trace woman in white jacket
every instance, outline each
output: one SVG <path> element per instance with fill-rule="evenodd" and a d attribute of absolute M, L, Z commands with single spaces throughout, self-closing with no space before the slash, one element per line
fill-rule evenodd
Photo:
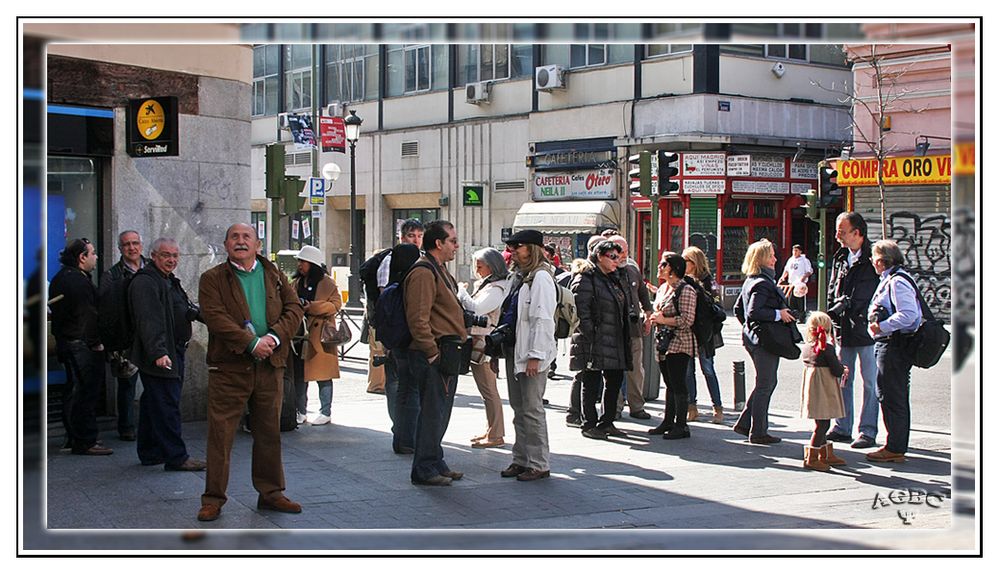
<path fill-rule="evenodd" d="M 469 331 L 473 344 L 471 371 L 485 405 L 488 427 L 485 434 L 472 438 L 472 448 L 498 447 L 504 445 L 504 418 L 501 399 L 497 390 L 496 375 L 490 365 L 490 360 L 483 352 L 485 344 L 484 336 L 492 332 L 497 325 L 500 315 L 500 307 L 507 295 L 509 286 L 508 273 L 503 256 L 497 249 L 485 248 L 474 253 L 473 261 L 477 275 L 480 279 L 476 282 L 472 296 L 467 291 L 467 283 L 460 284 L 459 297 L 464 309 L 480 316 L 488 316 L 487 327 L 472 326 Z"/>
<path fill-rule="evenodd" d="M 502 307 L 500 325 L 514 325 L 514 342 L 507 342 L 503 345 L 508 384 L 509 402 L 514 411 L 515 442 L 512 449 L 513 463 L 500 474 L 504 477 L 516 477 L 520 481 L 530 481 L 550 476 L 548 439 L 543 399 L 549 366 L 556 356 L 555 324 L 556 292 L 553 266 L 547 262 L 540 231 L 522 230 L 511 236 L 506 242 L 513 252 L 512 263 L 513 274 L 510 291 Z"/>

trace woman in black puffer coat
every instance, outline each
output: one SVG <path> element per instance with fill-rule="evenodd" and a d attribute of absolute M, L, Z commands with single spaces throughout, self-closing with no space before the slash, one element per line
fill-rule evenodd
<path fill-rule="evenodd" d="M 602 241 L 595 246 L 589 258 L 590 267 L 574 277 L 570 288 L 574 292 L 580 324 L 571 337 L 570 370 L 581 371 L 582 388 L 583 436 L 595 439 L 606 439 L 608 435 L 625 436 L 613 424 L 617 409 L 617 399 L 625 371 L 632 370 L 627 314 L 630 308 L 628 291 L 617 270 L 622 248 L 610 241 Z M 599 420 L 594 405 L 604 375 L 603 413 Z"/>

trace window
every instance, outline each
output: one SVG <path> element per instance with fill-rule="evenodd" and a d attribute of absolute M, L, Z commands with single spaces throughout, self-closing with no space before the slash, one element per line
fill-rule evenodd
<path fill-rule="evenodd" d="M 296 111 L 308 109 L 312 104 L 312 45 L 286 45 L 285 50 L 285 111 Z"/>
<path fill-rule="evenodd" d="M 408 47 L 403 50 L 404 61 L 404 78 L 403 93 L 409 93 L 430 90 L 431 66 L 430 49 L 429 45 Z"/>
<path fill-rule="evenodd" d="M 279 113 L 279 82 L 280 46 L 276 45 L 264 46 L 254 46 L 253 53 L 253 92 L 252 115 L 256 116 L 273 115 Z"/>
<path fill-rule="evenodd" d="M 700 36 L 702 24 L 698 23 L 657 23 L 652 25 L 652 38 L 659 40 L 665 40 L 679 37 L 696 38 Z M 646 48 L 646 57 L 654 57 L 693 51 L 693 44 L 648 44 Z"/>
<path fill-rule="evenodd" d="M 571 44 L 570 49 L 570 68 L 595 66 L 607 64 L 607 45 L 603 43 L 589 43 L 587 44 Z M 607 23 L 573 24 L 573 37 L 578 39 L 597 40 L 607 40 L 610 36 L 610 27 Z"/>
<path fill-rule="evenodd" d="M 693 51 L 693 44 L 651 44 L 646 46 L 646 58 L 688 52 Z"/>
<path fill-rule="evenodd" d="M 459 85 L 477 82 L 510 78 L 511 69 L 510 62 L 510 45 L 504 44 L 473 44 L 459 47 Z"/>
<path fill-rule="evenodd" d="M 325 61 L 326 75 L 325 79 L 327 103 L 336 101 L 345 102 L 360 101 L 377 97 L 377 45 L 330 45 L 326 47 Z"/>

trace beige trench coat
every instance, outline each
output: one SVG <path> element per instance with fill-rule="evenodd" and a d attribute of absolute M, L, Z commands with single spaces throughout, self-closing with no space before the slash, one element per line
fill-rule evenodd
<path fill-rule="evenodd" d="M 323 381 L 340 377 L 338 355 L 324 352 L 321 342 L 321 335 L 324 324 L 328 321 L 337 321 L 337 314 L 343 305 L 341 293 L 333 279 L 328 276 L 324 276 L 317 286 L 314 301 L 308 303 L 305 309 L 305 315 L 309 337 L 303 349 L 304 369 L 304 381 Z M 297 293 L 302 278 L 298 278 L 293 286 Z"/>

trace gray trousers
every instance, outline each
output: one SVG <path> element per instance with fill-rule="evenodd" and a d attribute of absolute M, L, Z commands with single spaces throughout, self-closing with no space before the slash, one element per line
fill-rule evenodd
<path fill-rule="evenodd" d="M 626 385 L 624 393 L 618 396 L 618 411 L 622 412 L 627 397 L 630 413 L 637 413 L 643 410 L 645 402 L 644 393 L 645 375 L 643 357 L 643 343 L 645 338 L 641 336 L 630 338 L 630 350 L 634 366 L 632 370 L 625 372 Z"/>
<path fill-rule="evenodd" d="M 780 357 L 765 350 L 761 346 L 755 347 L 746 347 L 751 356 L 756 371 L 755 385 L 735 426 L 744 429 L 749 429 L 751 438 L 767 435 L 768 427 L 768 414 L 771 397 L 777 384 L 777 374 Z"/>
<path fill-rule="evenodd" d="M 515 439 L 512 449 L 513 463 L 530 469 L 549 470 L 549 450 L 546 419 L 542 398 L 544 394 L 547 378 L 547 372 L 543 371 L 532 377 L 528 377 L 523 373 L 514 375 L 514 367 L 513 348 L 506 348 L 504 354 L 508 389 L 509 403 L 514 412 L 514 421 Z"/>

